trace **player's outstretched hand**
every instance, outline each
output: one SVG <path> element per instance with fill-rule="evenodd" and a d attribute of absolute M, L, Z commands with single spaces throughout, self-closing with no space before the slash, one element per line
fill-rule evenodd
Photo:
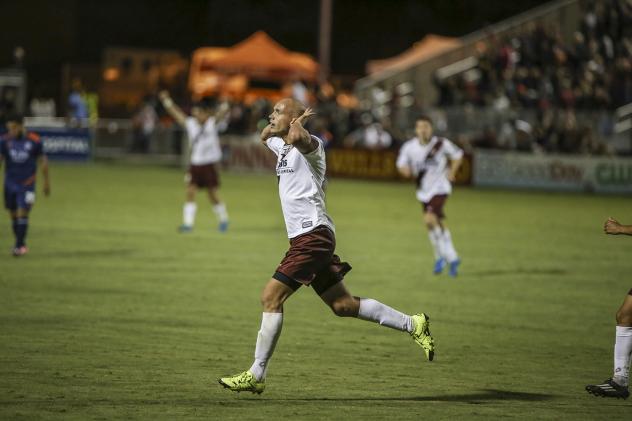
<path fill-rule="evenodd" d="M 604 227 L 604 231 L 606 234 L 617 235 L 622 233 L 621 227 L 622 228 L 621 224 L 616 220 L 611 217 L 610 216 L 606 222 L 605 221 Z"/>
<path fill-rule="evenodd" d="M 168 91 L 166 90 L 161 90 L 158 95 L 160 100 L 163 101 L 170 99 L 170 95 Z"/>
<path fill-rule="evenodd" d="M 291 126 L 296 123 L 300 124 L 302 126 L 306 120 L 307 121 L 310 118 L 316 114 L 310 107 L 306 108 L 302 115 L 298 117 L 293 119 L 290 123 L 290 127 Z"/>

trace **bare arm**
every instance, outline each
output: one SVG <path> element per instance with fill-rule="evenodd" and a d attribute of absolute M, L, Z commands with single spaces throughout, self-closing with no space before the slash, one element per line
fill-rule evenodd
<path fill-rule="evenodd" d="M 159 97 L 164 108 L 169 114 L 179 125 L 183 126 L 185 125 L 187 116 L 178 105 L 174 103 L 167 91 L 162 91 L 159 93 Z"/>
<path fill-rule="evenodd" d="M 461 157 L 460 159 L 452 160 L 450 162 L 450 169 L 448 175 L 448 179 L 451 183 L 455 182 L 456 178 L 456 176 L 461 165 L 463 160 Z"/>
<path fill-rule="evenodd" d="M 51 191 L 50 186 L 49 170 L 48 159 L 44 154 L 40 159 L 40 163 L 44 180 L 44 192 L 45 196 L 49 196 Z"/>
<path fill-rule="evenodd" d="M 606 234 L 617 235 L 621 234 L 628 235 L 632 236 L 632 225 L 622 225 L 616 220 L 610 217 L 604 224 L 604 231 Z"/>
<path fill-rule="evenodd" d="M 397 169 L 399 173 L 402 177 L 407 179 L 412 178 L 412 172 L 409 166 L 400 166 L 402 167 L 397 167 Z"/>
<path fill-rule="evenodd" d="M 297 148 L 303 155 L 314 151 L 318 146 L 317 141 L 313 139 L 307 130 L 303 126 L 304 122 L 315 114 L 311 108 L 307 108 L 302 115 L 292 120 L 286 139 L 286 143 L 290 144 Z"/>

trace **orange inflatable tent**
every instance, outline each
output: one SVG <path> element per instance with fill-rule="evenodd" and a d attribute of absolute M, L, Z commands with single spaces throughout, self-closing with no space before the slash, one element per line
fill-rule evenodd
<path fill-rule="evenodd" d="M 429 34 L 420 41 L 415 43 L 412 47 L 400 54 L 390 58 L 379 60 L 371 60 L 367 62 L 366 70 L 369 75 L 386 71 L 391 71 L 402 70 L 423 60 L 457 47 L 463 44 L 459 38 L 446 37 L 432 34 Z"/>
<path fill-rule="evenodd" d="M 300 79 L 304 81 L 315 81 L 318 73 L 318 64 L 312 57 L 306 54 L 291 52 L 282 46 L 262 31 L 258 31 L 243 41 L 229 48 L 205 47 L 195 50 L 192 57 L 189 80 L 189 88 L 195 97 L 218 94 L 242 99 L 246 96 L 264 96 L 274 99 L 281 94 L 282 85 L 295 79 Z"/>

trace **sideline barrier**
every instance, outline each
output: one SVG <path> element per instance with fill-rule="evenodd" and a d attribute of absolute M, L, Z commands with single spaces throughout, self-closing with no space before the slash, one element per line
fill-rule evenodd
<path fill-rule="evenodd" d="M 327 151 L 327 174 L 333 176 L 355 178 L 378 180 L 401 180 L 396 167 L 397 152 L 392 150 L 380 151 L 353 149 L 331 149 Z M 471 184 L 472 162 L 471 155 L 464 155 L 462 164 L 457 175 L 456 185 L 466 185 Z"/>
<path fill-rule="evenodd" d="M 228 169 L 237 171 L 252 172 L 274 171 L 277 159 L 275 155 L 264 145 L 262 145 L 257 136 L 247 137 L 229 136 L 225 136 L 221 138 L 223 154 L 223 166 Z"/>
<path fill-rule="evenodd" d="M 401 180 L 395 165 L 398 152 L 392 150 L 378 151 L 354 149 L 327 149 L 327 175 L 334 177 L 343 177 L 373 180 Z M 222 141 L 224 153 L 224 166 L 232 170 L 243 171 L 270 171 L 274 169 L 276 162 L 276 157 L 264 146 L 257 140 L 234 138 L 227 141 Z M 471 184 L 471 175 L 472 161 L 471 156 L 466 155 L 457 177 L 457 184 Z"/>
<path fill-rule="evenodd" d="M 611 193 L 623 194 L 632 192 L 632 159 L 626 158 L 592 157 L 582 157 L 559 155 L 535 155 L 523 153 L 480 150 L 475 150 L 474 158 L 473 185 L 479 186 L 538 189 L 542 190 Z"/>
<path fill-rule="evenodd" d="M 92 158 L 93 148 L 92 135 L 89 128 L 68 128 L 63 125 L 59 125 L 51 124 L 43 125 L 25 124 L 26 131 L 32 132 L 40 136 L 43 146 L 44 153 L 50 158 L 54 160 L 87 161 Z M 0 127 L 0 135 L 4 135 L 6 131 L 4 127 Z"/>
<path fill-rule="evenodd" d="M 92 138 L 90 130 L 86 128 L 45 127 L 34 127 L 30 126 L 26 129 L 39 135 L 42 141 L 44 152 L 49 158 L 59 160 L 86 161 L 91 159 L 92 155 Z"/>

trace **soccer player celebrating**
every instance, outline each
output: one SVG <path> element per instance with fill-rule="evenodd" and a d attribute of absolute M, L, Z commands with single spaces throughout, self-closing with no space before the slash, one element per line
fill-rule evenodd
<path fill-rule="evenodd" d="M 203 99 L 192 108 L 192 116 L 188 117 L 174 102 L 167 91 L 163 91 L 158 95 L 164 107 L 177 123 L 185 129 L 187 133 L 191 150 L 190 163 L 187 175 L 186 201 L 183 208 L 183 223 L 179 228 L 179 232 L 190 232 L 193 228 L 197 206 L 195 199 L 197 188 L 206 188 L 215 213 L 219 222 L 219 232 L 227 231 L 229 221 L 226 206 L 221 200 L 218 193 L 220 181 L 216 163 L 221 162 L 222 152 L 219 140 L 218 131 L 226 116 L 229 107 L 220 106 L 216 113 L 210 99 Z"/>
<path fill-rule="evenodd" d="M 27 234 L 29 213 L 35 201 L 35 187 L 37 164 L 39 158 L 44 180 L 44 192 L 47 197 L 50 193 L 50 184 L 47 158 L 43 153 L 43 148 L 39 136 L 33 133 L 27 133 L 24 128 L 22 116 L 14 115 L 8 117 L 6 122 L 7 134 L 0 139 L 0 165 L 5 159 L 4 201 L 6 209 L 9 211 L 16 242 L 11 254 L 17 257 L 25 255 L 28 251 L 25 240 Z"/>
<path fill-rule="evenodd" d="M 433 127 L 431 119 L 426 116 L 421 116 L 416 119 L 415 126 L 416 137 L 409 140 L 402 145 L 396 163 L 398 170 L 402 176 L 414 179 L 417 187 L 416 196 L 423 206 L 423 217 L 435 255 L 434 274 L 441 274 L 447 262 L 449 266 L 449 275 L 457 277 L 460 260 L 452 242 L 451 235 L 444 221 L 445 216 L 443 210 L 446 201 L 452 189 L 451 183 L 454 182 L 457 172 L 461 164 L 463 151 L 447 139 L 433 136 Z"/>
<path fill-rule="evenodd" d="M 302 286 L 310 286 L 333 311 L 337 316 L 359 318 L 408 333 L 423 350 L 427 359 L 432 360 L 434 355 L 434 342 L 429 329 L 429 319 L 426 314 L 406 315 L 375 300 L 352 296 L 342 280 L 351 267 L 334 253 L 336 246 L 333 221 L 326 212 L 325 195 L 323 188 L 326 167 L 325 154 L 322 140 L 310 134 L 303 126 L 304 122 L 315 113 L 297 100 L 288 98 L 277 102 L 269 118 L 270 124 L 265 127 L 260 136 L 262 142 L 277 155 L 277 174 L 280 200 L 290 243 L 289 250 L 264 288 L 260 298 L 263 308 L 261 325 L 257 338 L 253 363 L 250 369 L 241 373 L 218 379 L 221 385 L 233 391 L 247 391 L 258 393 L 264 392 L 267 367 L 281 332 L 283 321 L 283 303 Z"/>
<path fill-rule="evenodd" d="M 629 373 L 632 350 L 632 288 L 626 296 L 623 303 L 616 314 L 616 337 L 614 349 L 614 373 L 612 378 L 606 380 L 601 384 L 586 386 L 586 391 L 596 396 L 620 398 L 627 399 L 629 396 Z M 604 230 L 606 234 L 615 235 L 623 234 L 632 236 L 632 225 L 623 225 L 610 217 L 605 223 Z"/>

